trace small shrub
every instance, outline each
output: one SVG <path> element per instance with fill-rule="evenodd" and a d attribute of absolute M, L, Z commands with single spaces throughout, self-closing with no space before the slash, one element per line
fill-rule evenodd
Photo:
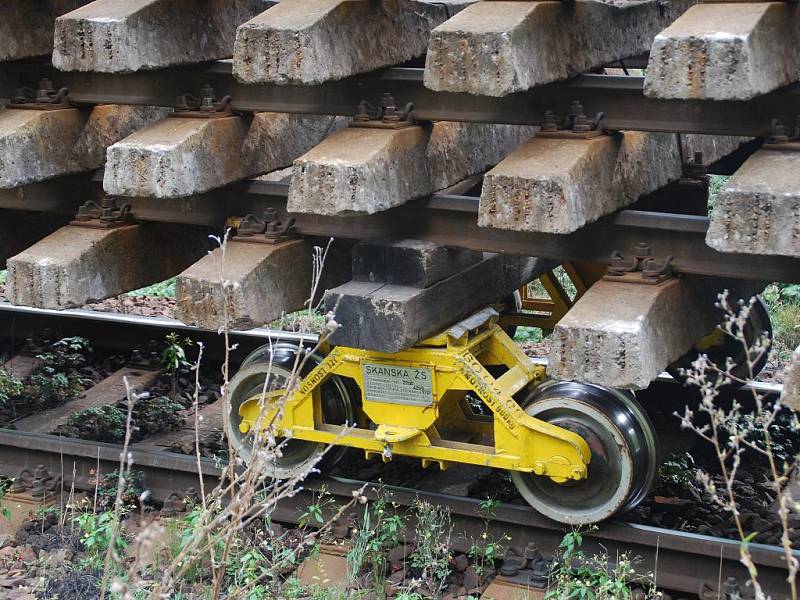
<path fill-rule="evenodd" d="M 421 579 L 425 584 L 429 593 L 435 597 L 439 597 L 447 586 L 447 579 L 450 574 L 450 540 L 452 527 L 449 509 L 445 507 L 436 506 L 426 501 L 418 500 L 413 507 L 416 515 L 417 525 L 415 534 L 416 546 L 409 558 L 409 562 L 412 567 L 419 570 Z"/>
<path fill-rule="evenodd" d="M 773 327 L 773 349 L 779 360 L 787 360 L 792 351 L 800 345 L 800 284 L 791 284 L 773 283 L 764 290 L 762 296 L 768 308 Z"/>
<path fill-rule="evenodd" d="M 545 596 L 545 600 L 570 600 L 574 599 L 597 600 L 626 600 L 634 597 L 634 588 L 630 585 L 629 578 L 635 574 L 634 561 L 626 554 L 622 554 L 612 561 L 605 554 L 588 556 L 580 549 L 583 541 L 583 534 L 579 531 L 572 531 L 565 535 L 559 547 L 562 553 L 557 564 L 552 568 L 549 589 Z M 650 577 L 643 579 L 639 576 L 639 582 L 643 584 L 644 588 L 638 597 L 644 600 L 653 600 L 661 597 L 652 582 Z"/>
<path fill-rule="evenodd" d="M 104 557 L 111 541 L 114 524 L 114 514 L 110 512 L 102 512 L 98 513 L 86 512 L 76 516 L 75 521 L 82 534 L 81 541 L 86 550 L 85 566 L 94 569 L 102 569 Z M 116 550 L 120 552 L 127 548 L 127 543 L 123 536 L 116 536 Z"/>
<path fill-rule="evenodd" d="M 696 478 L 696 468 L 694 458 L 687 452 L 670 455 L 664 461 L 658 468 L 658 477 L 661 482 L 674 485 L 682 488 L 691 486 L 694 482 Z"/>
<path fill-rule="evenodd" d="M 180 412 L 185 407 L 165 396 L 155 398 L 142 400 L 134 409 L 134 418 L 135 424 L 134 439 L 139 439 L 155 433 L 173 431 L 183 426 L 183 419 Z"/>
<path fill-rule="evenodd" d="M 13 405 L 15 401 L 22 393 L 24 388 L 23 383 L 9 372 L 3 369 L 0 369 L 0 405 L 5 406 Z"/>
<path fill-rule="evenodd" d="M 144 476 L 142 471 L 132 470 L 125 473 L 122 500 L 123 511 L 127 512 L 140 507 L 144 501 Z M 115 504 L 119 480 L 119 470 L 114 470 L 100 477 L 96 490 L 96 512 L 112 512 Z"/>
<path fill-rule="evenodd" d="M 56 429 L 54 433 L 76 438 L 101 442 L 114 443 L 120 443 L 125 439 L 126 421 L 126 413 L 115 406 L 92 407 L 70 414 L 66 424 Z"/>
<path fill-rule="evenodd" d="M 355 583 L 364 570 L 372 573 L 374 590 L 382 592 L 385 586 L 386 570 L 386 553 L 399 544 L 400 534 L 404 527 L 403 519 L 398 515 L 389 513 L 390 503 L 383 497 L 379 497 L 371 507 L 366 505 L 361 526 L 357 530 L 350 550 L 347 555 L 351 582 Z"/>

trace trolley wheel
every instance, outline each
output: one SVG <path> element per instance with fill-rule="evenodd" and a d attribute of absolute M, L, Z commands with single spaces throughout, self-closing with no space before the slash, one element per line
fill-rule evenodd
<path fill-rule="evenodd" d="M 633 508 L 644 499 L 651 487 L 657 468 L 657 444 L 655 430 L 645 412 L 630 393 L 589 384 L 550 381 L 543 384 L 533 390 L 526 400 L 526 413 L 539 419 L 579 434 L 589 445 L 592 453 L 587 478 L 583 480 L 557 483 L 546 477 L 520 472 L 512 472 L 511 477 L 522 497 L 535 509 L 553 520 L 573 525 L 580 525 L 598 522 Z"/>
<path fill-rule="evenodd" d="M 308 351 L 296 345 L 288 343 L 278 343 L 260 347 L 248 356 L 230 383 L 229 404 L 228 435 L 234 448 L 245 464 L 252 464 L 255 432 L 241 433 L 239 426 L 242 420 L 239 414 L 240 405 L 250 398 L 266 391 L 285 389 L 296 366 L 301 365 Z M 346 447 L 334 447 L 325 453 L 326 444 L 296 440 L 280 440 L 279 456 L 266 468 L 265 475 L 275 479 L 286 479 L 302 474 L 315 465 L 321 471 L 336 464 L 347 451 Z M 347 380 L 333 376 L 322 387 L 322 418 L 325 423 L 341 425 L 356 422 L 356 400 L 352 387 Z M 305 376 L 323 360 L 322 356 L 310 354 L 300 372 L 301 376 Z"/>
<path fill-rule="evenodd" d="M 727 358 L 732 358 L 734 366 L 730 373 L 739 379 L 748 380 L 751 376 L 748 365 L 748 359 L 757 359 L 754 352 L 746 350 L 739 339 L 726 333 L 721 344 L 712 346 L 704 350 L 693 347 L 690 351 L 667 367 L 667 371 L 673 378 L 682 383 L 686 383 L 686 377 L 681 374 L 681 369 L 689 369 L 701 354 L 706 354 L 711 362 L 721 369 L 725 369 Z M 768 310 L 762 298 L 759 296 L 751 309 L 744 328 L 744 336 L 749 348 L 759 336 L 766 334 L 772 339 L 773 330 Z M 762 371 L 768 360 L 768 353 L 764 352 L 753 366 L 752 378 Z M 730 384 L 739 387 L 738 383 Z"/>

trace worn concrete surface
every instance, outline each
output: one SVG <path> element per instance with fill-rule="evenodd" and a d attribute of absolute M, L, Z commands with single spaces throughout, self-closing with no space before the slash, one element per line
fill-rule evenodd
<path fill-rule="evenodd" d="M 129 72 L 232 57 L 236 28 L 241 24 L 275 3 L 267 0 L 112 0 L 96 0 L 56 19 L 53 61 L 55 68 L 68 71 Z"/>
<path fill-rule="evenodd" d="M 99 168 L 105 161 L 107 147 L 125 137 L 134 131 L 155 121 L 167 113 L 166 109 L 112 105 L 101 105 L 91 108 L 77 108 L 49 111 L 0 109 L 0 188 L 11 188 L 63 175 Z"/>
<path fill-rule="evenodd" d="M 396 352 L 410 347 L 420 340 L 439 332 L 485 306 L 497 302 L 556 265 L 552 261 L 533 258 L 487 254 L 482 261 L 426 288 L 392 284 L 352 281 L 328 291 L 325 296 L 325 310 L 334 312 L 339 328 L 329 340 L 334 344 L 385 352 Z"/>
<path fill-rule="evenodd" d="M 476 0 L 447 0 L 443 2 L 430 2 L 415 0 L 282 0 L 279 4 L 238 27 L 234 52 L 234 76 L 242 82 L 313 85 L 404 62 L 425 54 L 431 30 L 456 12 Z"/>
<path fill-rule="evenodd" d="M 655 37 L 650 55 L 645 81 L 644 94 L 649 97 L 724 100 L 745 100 L 761 95 L 798 80 L 800 76 L 800 9 L 796 4 L 779 2 L 702 3 L 692 7 L 671 25 Z"/>
<path fill-rule="evenodd" d="M 492 96 L 502 96 L 554 81 L 571 77 L 599 65 L 648 51 L 654 36 L 692 4 L 692 0 L 678 0 L 665 3 L 653 0 L 637 1 L 594 1 L 580 0 L 568 3 L 548 1 L 534 2 L 511 0 L 505 1 L 479 2 L 468 7 L 432 31 L 430 38 L 425 69 L 425 84 L 429 89 Z"/>
<path fill-rule="evenodd" d="M 288 199 L 288 211 L 326 215 L 343 215 L 357 213 L 373 214 L 405 203 L 451 185 L 494 164 L 534 133 L 531 127 L 438 122 L 430 126 L 417 126 L 394 130 L 350 128 L 337 132 L 295 161 Z"/>
<path fill-rule="evenodd" d="M 35 2 L 30 0 L 6 0 L 0 4 L 0 62 L 47 55 L 52 52 L 54 22 L 57 17 L 87 3 L 90 0 L 39 0 Z"/>
<path fill-rule="evenodd" d="M 288 166 L 296 158 L 319 142 L 331 131 L 345 124 L 346 119 L 328 116 L 296 115 L 280 113 L 256 113 L 251 122 L 239 116 L 207 119 L 169 117 L 138 131 L 108 149 L 108 158 L 104 178 L 104 189 L 109 194 L 127 196 L 181 197 L 201 193 L 241 179 L 258 175 Z"/>
<path fill-rule="evenodd" d="M 486 174 L 482 189 L 478 220 L 479 226 L 520 231 L 529 231 L 564 234 L 575 231 L 583 226 L 634 202 L 642 195 L 653 191 L 682 176 L 681 152 L 675 135 L 666 133 L 623 132 L 587 140 L 574 140 L 536 137 L 521 146 Z M 740 138 L 713 136 L 685 136 L 683 157 L 691 157 L 693 151 L 703 151 L 706 161 L 711 162 L 733 151 L 739 144 Z"/>
<path fill-rule="evenodd" d="M 442 246 L 433 242 L 413 239 L 383 240 L 364 240 L 353 247 L 353 281 L 380 282 L 424 288 L 434 284 L 483 260 L 483 253 L 459 248 Z"/>
<path fill-rule="evenodd" d="M 235 237 L 227 245 L 223 263 L 222 250 L 218 248 L 178 275 L 176 286 L 178 317 L 181 321 L 216 331 L 225 324 L 226 316 L 228 327 L 240 329 L 249 329 L 267 324 L 286 314 L 304 308 L 311 295 L 313 278 L 312 271 L 313 244 L 309 241 L 297 240 L 278 245 L 237 241 Z M 329 251 L 318 293 L 317 302 L 327 288 L 339 285 L 350 278 L 350 244 L 335 243 Z"/>
<path fill-rule="evenodd" d="M 5 268 L 6 260 L 45 237 L 69 221 L 69 217 L 65 215 L 59 215 L 48 213 L 11 210 L 1 210 L 0 215 L 0 270 Z"/>
<path fill-rule="evenodd" d="M 164 280 L 177 274 L 205 253 L 208 247 L 207 232 L 202 228 L 180 225 L 154 223 L 142 225 L 134 225 L 113 229 L 93 229 L 68 225 L 63 227 L 34 245 L 8 260 L 6 297 L 13 304 L 52 309 L 70 308 L 97 301 Z"/>
<path fill-rule="evenodd" d="M 800 152 L 759 150 L 747 159 L 718 194 L 710 218 L 710 226 L 706 236 L 706 243 L 717 251 L 800 257 Z"/>
<path fill-rule="evenodd" d="M 800 410 L 800 346 L 794 352 L 791 360 L 784 373 L 784 388 L 781 398 L 781 402 L 786 406 L 796 411 Z"/>
<path fill-rule="evenodd" d="M 716 278 L 692 276 L 672 280 L 658 286 L 603 281 L 596 282 L 557 325 L 552 336 L 549 357 L 548 375 L 557 379 L 572 380 L 625 389 L 644 389 L 671 363 L 683 355 L 701 338 L 714 328 L 719 318 L 715 305 L 717 295 L 725 289 L 731 290 L 732 297 L 747 298 L 758 291 L 757 284 Z"/>

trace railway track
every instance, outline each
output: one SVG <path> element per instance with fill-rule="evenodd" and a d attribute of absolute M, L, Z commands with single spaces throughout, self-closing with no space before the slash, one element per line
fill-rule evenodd
<path fill-rule="evenodd" d="M 470 464 L 507 470 L 523 499 L 556 521 L 593 523 L 641 502 L 656 475 L 660 433 L 641 404 L 653 401 L 651 414 L 672 414 L 675 382 L 658 374 L 707 350 L 713 364 L 753 374 L 754 368 L 736 335 L 716 335 L 718 294 L 726 289 L 734 301 L 758 295 L 766 282 L 800 283 L 800 139 L 797 31 L 800 15 L 791 4 L 765 2 L 621 1 L 574 3 L 405 0 L 233 0 L 186 10 L 183 0 L 42 0 L 41 5 L 11 0 L 0 6 L 0 268 L 7 269 L 5 296 L 18 307 L 0 303 L 0 338 L 13 354 L 30 331 L 49 327 L 60 335 L 90 337 L 109 349 L 126 351 L 174 331 L 203 343 L 207 361 L 229 356 L 215 330 L 257 327 L 306 306 L 310 282 L 320 269 L 319 247 L 334 237 L 319 289 L 323 308 L 340 325 L 290 394 L 285 373 L 313 337 L 261 329 L 232 332 L 229 440 L 244 449 L 264 412 L 293 446 L 275 465 L 284 475 L 302 470 L 327 443 L 470 470 Z M 617 522 L 602 524 L 587 549 L 639 554 L 665 587 L 711 599 L 747 580 L 734 542 Z M 64 406 L 14 421 L 18 431 L 0 431 L 0 473 L 38 465 L 86 487 L 94 469 L 114 469 L 120 447 L 55 437 L 70 416 Z M 156 499 L 185 493 L 198 476 L 195 458 L 164 450 L 180 446 L 171 432 L 137 442 L 133 455 Z M 176 313 L 181 322 L 66 310 L 176 276 Z M 490 527 L 522 547 L 530 540 L 552 553 L 564 531 L 528 507 L 502 505 Z M 158 368 L 137 359 L 82 394 L 80 409 L 105 407 L 121 398 L 123 376 L 164 391 Z M 424 480 L 391 491 L 403 508 L 418 495 L 448 506 L 466 540 L 482 526 L 473 500 L 427 488 Z M 502 328 L 514 323 L 553 332 L 548 365 L 527 360 Z M 785 596 L 785 571 L 779 549 L 753 545 L 763 587 L 775 597 Z M 300 499 L 279 508 L 283 520 L 293 521 L 310 493 L 323 485 L 342 502 L 363 482 L 329 478 L 309 481 Z M 740 327 L 747 346 L 771 331 L 769 311 L 758 301 Z M 800 348 L 786 378 L 785 406 L 799 410 Z M 549 298 L 525 298 L 518 312 L 515 293 L 538 279 Z M 235 232 L 229 243 L 210 251 L 209 233 Z M 711 174 L 733 176 L 713 197 Z M 559 264 L 575 287 L 574 298 L 557 279 Z M 201 461 L 209 486 L 219 474 L 213 462 Z M 780 394 L 780 388 L 754 383 L 759 393 Z M 250 356 L 267 339 L 281 344 Z M 499 322 L 493 307 L 502 301 L 506 320 Z M 759 539 L 776 540 L 768 523 Z M 271 402 L 285 391 L 284 411 Z M 19 356 L 23 368 L 39 359 Z M 647 68 L 631 77 L 627 67 Z"/>
<path fill-rule="evenodd" d="M 746 571 L 738 561 L 739 545 L 736 541 L 618 521 L 605 523 L 586 537 L 585 549 L 592 553 L 603 551 L 612 557 L 625 553 L 642 558 L 638 566 L 642 573 L 656 572 L 659 587 L 689 594 L 718 591 L 720 581 L 744 586 Z M 0 303 L 0 337 L 22 340 L 32 328 L 48 327 L 62 335 L 82 335 L 92 339 L 101 347 L 124 350 L 175 331 L 203 342 L 211 360 L 223 356 L 220 336 L 172 320 L 76 310 L 58 311 L 14 307 Z M 39 433 L 0 428 L 0 475 L 14 477 L 24 470 L 42 466 L 53 476 L 62 478 L 56 494 L 66 495 L 73 483 L 77 489 L 92 490 L 98 472 L 107 473 L 119 468 L 120 445 L 86 441 Z M 449 507 L 453 520 L 453 550 L 466 552 L 485 527 L 479 508 L 480 501 L 452 493 L 443 493 L 442 475 L 423 476 L 410 487 L 380 485 L 380 494 L 387 494 L 403 513 L 418 499 Z M 162 502 L 175 494 L 182 498 L 199 489 L 197 457 L 156 448 L 146 439 L 131 447 L 133 468 L 143 472 L 145 485 L 156 502 Z M 490 535 L 511 537 L 507 544 L 522 548 L 533 541 L 545 555 L 555 553 L 565 531 L 564 526 L 544 518 L 528 506 L 501 503 L 489 525 Z M 375 498 L 379 492 L 377 484 L 338 477 L 316 477 L 305 481 L 299 494 L 281 503 L 272 516 L 275 521 L 295 524 L 316 493 L 323 489 L 336 501 L 327 509 L 332 510 L 352 499 L 352 493 L 366 485 L 368 497 Z M 755 543 L 751 547 L 763 587 L 776 599 L 787 594 L 786 572 L 781 548 Z M 249 346 L 259 346 L 270 338 L 296 341 L 312 341 L 313 336 L 264 330 L 231 333 L 231 342 L 242 346 L 237 352 L 245 353 Z M 220 462 L 206 458 L 199 459 L 206 489 L 212 488 L 220 479 Z M 466 467 L 454 467 L 454 474 L 448 473 L 447 480 L 452 482 L 477 476 Z M 758 392 L 779 395 L 780 385 L 755 383 Z M 531 572 L 521 571 L 513 580 L 530 585 Z M 660 383 L 674 388 L 666 374 Z"/>

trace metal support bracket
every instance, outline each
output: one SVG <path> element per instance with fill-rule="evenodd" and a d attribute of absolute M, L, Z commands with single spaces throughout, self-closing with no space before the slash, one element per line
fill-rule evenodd
<path fill-rule="evenodd" d="M 290 217 L 282 219 L 275 208 L 271 207 L 265 210 L 261 219 L 251 213 L 238 220 L 237 229 L 237 235 L 230 241 L 250 243 L 258 243 L 275 245 L 299 238 L 295 229 L 295 217 Z"/>
<path fill-rule="evenodd" d="M 553 111 L 547 110 L 544 114 L 544 120 L 539 131 L 536 133 L 536 137 L 563 139 L 590 139 L 605 135 L 602 123 L 604 112 L 598 112 L 592 120 L 588 118 L 580 101 L 574 100 L 570 105 L 567 115 L 559 121 Z"/>
<path fill-rule="evenodd" d="M 227 95 L 218 100 L 213 88 L 210 84 L 206 84 L 201 88 L 199 97 L 186 93 L 179 96 L 177 100 L 174 112 L 170 113 L 168 117 L 181 118 L 214 119 L 234 116 L 231 106 L 232 97 Z"/>
<path fill-rule="evenodd" d="M 377 107 L 366 100 L 362 100 L 358 105 L 356 113 L 350 126 L 358 128 L 399 129 L 414 126 L 415 122 L 412 114 L 414 103 L 408 103 L 401 110 L 397 105 L 393 95 L 384 92 Z"/>
<path fill-rule="evenodd" d="M 645 242 L 639 242 L 635 247 L 633 256 L 627 257 L 618 250 L 613 251 L 611 257 L 611 264 L 608 268 L 603 279 L 609 281 L 654 285 L 662 284 L 673 278 L 672 255 L 663 260 L 659 260 L 652 254 L 650 246 Z"/>
<path fill-rule="evenodd" d="M 69 109 L 74 107 L 68 96 L 69 90 L 65 87 L 55 90 L 53 83 L 50 79 L 44 78 L 39 81 L 37 90 L 28 87 L 19 88 L 14 96 L 12 96 L 11 101 L 7 108 L 13 109 L 47 111 Z"/>
<path fill-rule="evenodd" d="M 770 136 L 763 145 L 761 149 L 776 151 L 800 151 L 800 117 L 798 122 L 795 126 L 793 131 L 789 131 L 781 120 L 777 119 L 772 119 L 770 123 Z"/>
<path fill-rule="evenodd" d="M 131 211 L 132 207 L 130 203 L 118 206 L 115 199 L 111 196 L 107 196 L 102 199 L 100 204 L 90 200 L 81 205 L 74 220 L 70 222 L 70 225 L 88 228 L 99 229 L 109 229 L 132 225 L 136 223 Z"/>

